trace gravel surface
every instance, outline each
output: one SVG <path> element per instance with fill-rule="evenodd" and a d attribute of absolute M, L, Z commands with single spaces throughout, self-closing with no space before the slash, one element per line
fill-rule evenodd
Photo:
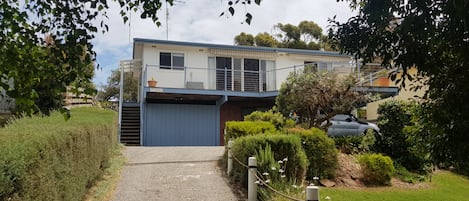
<path fill-rule="evenodd" d="M 206 201 L 222 201 L 239 200 L 232 191 L 226 178 L 222 177 L 222 173 L 217 164 L 224 151 L 224 147 L 127 147 L 124 153 L 128 161 L 123 169 L 121 179 L 114 194 L 113 201 L 142 201 L 165 200 L 183 200 Z"/>

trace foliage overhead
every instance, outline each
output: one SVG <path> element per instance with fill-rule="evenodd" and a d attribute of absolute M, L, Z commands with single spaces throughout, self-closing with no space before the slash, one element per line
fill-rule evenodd
<path fill-rule="evenodd" d="M 225 13 L 229 12 L 232 16 L 235 15 L 235 7 L 239 6 L 243 6 L 250 5 L 253 1 L 251 0 L 229 0 L 227 3 L 228 6 L 226 11 L 222 12 L 219 16 L 221 17 L 221 16 L 225 15 Z M 252 23 L 251 22 L 253 17 L 251 13 L 247 12 L 245 12 L 245 19 L 244 21 L 248 24 Z M 255 4 L 260 5 L 261 1 L 262 0 L 254 0 L 254 2 Z"/>
<path fill-rule="evenodd" d="M 353 75 L 343 77 L 339 77 L 334 73 L 326 71 L 318 71 L 312 66 L 307 66 L 301 71 L 297 72 L 293 72 L 288 76 L 286 81 L 282 85 L 276 100 L 276 104 L 279 111 L 285 116 L 296 115 L 301 123 L 303 123 L 308 127 L 316 127 L 318 128 L 326 126 L 322 123 L 337 114 L 349 113 L 357 106 L 365 101 L 368 97 L 364 94 L 352 90 L 356 83 Z"/>
<path fill-rule="evenodd" d="M 429 89 L 426 94 L 426 115 L 422 119 L 429 127 L 423 139 L 433 139 L 430 145 L 434 156 L 442 162 L 451 162 L 456 163 L 469 161 L 469 137 L 467 133 L 469 129 L 469 106 L 466 102 L 469 98 L 469 56 L 466 52 L 469 52 L 469 4 L 467 0 L 445 0 L 441 1 L 425 0 L 394 1 L 390 0 L 380 1 L 348 0 L 352 8 L 359 10 L 357 16 L 351 18 L 345 23 L 341 23 L 332 19 L 333 26 L 329 32 L 331 39 L 343 52 L 351 54 L 368 62 L 380 57 L 384 66 L 401 66 L 404 72 L 402 78 L 412 81 L 412 77 L 408 75 L 407 70 L 412 67 L 417 67 L 420 76 L 425 76 L 430 79 L 419 79 L 428 85 Z M 391 79 L 396 79 L 396 75 L 391 75 Z M 405 82 L 401 82 L 404 87 Z"/>
<path fill-rule="evenodd" d="M 109 31 L 106 23 L 109 0 L 67 0 L 58 2 L 54 0 L 5 0 L 0 2 L 0 56 L 0 89 L 5 90 L 8 96 L 15 99 L 18 112 L 30 114 L 41 112 L 47 114 L 52 109 L 57 108 L 60 94 L 66 91 L 66 87 L 75 84 L 80 85 L 84 82 L 90 82 L 92 75 L 89 74 L 89 68 L 96 56 L 91 42 L 96 33 Z M 172 0 L 163 1 L 159 0 L 154 1 L 144 0 L 112 0 L 120 3 L 120 13 L 124 22 L 128 21 L 130 12 L 139 12 L 142 19 L 149 18 L 158 25 L 160 24 L 157 14 L 163 3 L 167 2 L 172 5 Z M 48 96 L 53 97 L 50 104 L 42 104 Z M 13 80 L 13 86 L 9 86 L 6 80 Z"/>

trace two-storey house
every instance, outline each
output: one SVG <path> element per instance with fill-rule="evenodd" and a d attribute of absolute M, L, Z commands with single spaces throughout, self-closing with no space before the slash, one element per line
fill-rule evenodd
<path fill-rule="evenodd" d="M 120 138 L 122 143 L 148 146 L 205 145 L 214 146 L 223 145 L 224 139 L 224 126 L 226 121 L 235 120 L 242 120 L 243 116 L 256 110 L 269 109 L 274 105 L 275 99 L 282 84 L 290 73 L 300 70 L 306 65 L 312 65 L 320 70 L 327 70 L 346 75 L 354 72 L 355 67 L 350 56 L 334 52 L 278 48 L 223 45 L 135 38 L 133 46 L 133 59 L 121 63 L 122 75 L 131 73 L 140 83 L 138 96 L 135 103 L 122 103 L 120 111 Z M 148 81 L 157 81 L 157 87 L 149 87 Z"/>

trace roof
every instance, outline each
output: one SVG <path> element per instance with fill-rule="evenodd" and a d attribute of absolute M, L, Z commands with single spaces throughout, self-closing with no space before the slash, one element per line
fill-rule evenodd
<path fill-rule="evenodd" d="M 341 57 L 350 57 L 350 55 L 342 54 L 338 52 L 314 50 L 299 49 L 279 48 L 265 47 L 247 46 L 243 46 L 215 44 L 202 43 L 190 42 L 174 41 L 164 40 L 150 39 L 138 38 L 134 38 L 134 45 L 139 43 L 156 44 L 171 45 L 182 46 L 186 46 L 206 48 L 223 49 L 230 50 L 247 51 L 268 52 L 272 52 L 277 53 L 279 52 L 295 54 L 312 55 L 328 56 Z"/>

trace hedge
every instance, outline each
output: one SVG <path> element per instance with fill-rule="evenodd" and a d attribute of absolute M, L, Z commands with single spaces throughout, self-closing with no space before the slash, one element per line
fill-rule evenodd
<path fill-rule="evenodd" d="M 274 133 L 276 130 L 275 126 L 271 123 L 266 121 L 228 121 L 226 123 L 225 144 L 228 144 L 229 139 L 233 139 L 244 136 L 261 134 L 266 133 Z"/>
<path fill-rule="evenodd" d="M 285 118 L 281 113 L 275 112 L 272 109 L 264 112 L 260 111 L 255 111 L 250 114 L 245 116 L 244 119 L 246 121 L 265 121 L 270 122 L 275 126 L 277 130 L 280 130 L 284 128 L 290 128 L 295 126 L 295 121 L 291 119 Z"/>
<path fill-rule="evenodd" d="M 66 122 L 59 112 L 52 113 L 50 117 L 27 117 L 15 120 L 4 128 L 0 129 L 0 200 L 9 200 L 13 201 L 20 200 L 66 200 L 73 201 L 83 200 L 89 186 L 97 179 L 108 165 L 108 161 L 113 151 L 117 146 L 117 132 L 116 113 L 112 111 L 93 108 L 79 108 L 71 110 L 72 118 Z"/>
<path fill-rule="evenodd" d="M 320 129 L 314 128 L 307 130 L 300 128 L 291 128 L 285 131 L 289 134 L 296 135 L 300 137 L 302 142 L 302 146 L 305 152 L 309 162 L 306 175 L 306 179 L 310 180 L 314 177 L 327 178 L 334 178 L 336 175 L 336 171 L 338 167 L 338 152 L 335 146 L 334 140 L 328 137 L 326 133 Z"/>
<path fill-rule="evenodd" d="M 301 146 L 301 141 L 298 136 L 290 135 L 273 134 L 271 135 L 256 135 L 240 137 L 235 140 L 232 146 L 233 155 L 246 165 L 249 157 L 257 155 L 269 146 L 273 154 L 276 161 L 284 160 L 285 158 L 289 161 L 285 161 L 286 165 L 284 174 L 286 180 L 295 181 L 299 183 L 303 181 L 305 175 L 307 164 L 306 154 L 304 152 Z M 236 162 L 234 162 L 232 175 L 235 180 L 240 182 L 245 186 L 247 186 L 247 169 Z M 268 170 L 272 167 L 258 167 L 259 170 Z"/>

